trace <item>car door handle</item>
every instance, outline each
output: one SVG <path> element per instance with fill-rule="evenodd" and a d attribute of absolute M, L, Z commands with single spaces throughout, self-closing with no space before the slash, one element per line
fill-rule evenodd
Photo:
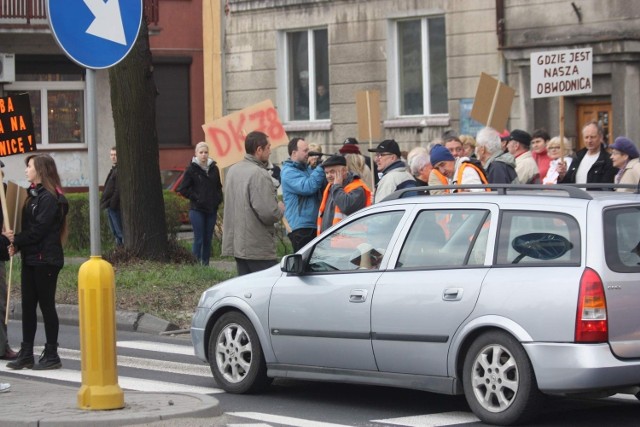
<path fill-rule="evenodd" d="M 443 291 L 443 295 L 442 299 L 445 301 L 458 301 L 462 299 L 463 292 L 463 288 L 448 288 Z"/>
<path fill-rule="evenodd" d="M 368 292 L 366 289 L 355 289 L 353 290 L 352 290 L 349 298 L 349 302 L 354 303 L 362 303 L 366 301 Z"/>

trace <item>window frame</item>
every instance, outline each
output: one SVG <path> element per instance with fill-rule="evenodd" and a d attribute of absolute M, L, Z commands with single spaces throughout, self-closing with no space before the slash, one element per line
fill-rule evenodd
<path fill-rule="evenodd" d="M 506 209 L 501 211 L 500 215 L 492 264 L 494 267 L 503 268 L 551 267 L 580 267 L 582 260 L 582 232 L 579 220 L 569 213 L 554 211 L 526 210 L 512 209 Z M 568 219 L 566 222 L 569 235 L 568 240 L 575 245 L 571 250 L 572 255 L 569 260 L 558 261 L 556 260 L 537 260 L 530 262 L 512 264 L 508 259 L 504 262 L 499 262 L 502 255 L 502 248 L 506 246 L 510 246 L 515 236 L 511 236 L 511 230 L 505 230 L 505 222 L 509 220 L 509 227 L 516 216 L 527 216 L 531 218 L 545 216 L 549 219 L 564 217 Z M 505 233 L 510 239 L 505 240 Z"/>
<path fill-rule="evenodd" d="M 445 45 L 446 43 L 446 15 L 441 11 L 418 15 L 393 17 L 388 22 L 387 28 L 388 32 L 387 45 L 387 50 L 390 54 L 387 63 L 388 82 L 387 87 L 387 112 L 388 118 L 385 122 L 385 126 L 392 127 L 402 127 L 425 126 L 431 125 L 436 126 L 449 124 L 450 112 L 431 114 L 431 78 L 429 58 L 428 19 L 440 17 L 445 19 Z M 421 24 L 421 39 L 423 94 L 423 114 L 415 115 L 401 115 L 400 82 L 400 73 L 398 24 L 403 21 L 420 20 Z M 447 111 L 448 109 L 449 94 L 447 92 Z"/>
<path fill-rule="evenodd" d="M 86 84 L 84 80 L 79 80 L 75 81 L 17 81 L 4 86 L 4 92 L 40 91 L 40 130 L 41 134 L 40 141 L 36 141 L 38 149 L 85 149 L 88 147 L 87 140 L 87 125 L 88 121 L 87 112 L 87 101 Z M 71 143 L 49 143 L 49 136 L 48 97 L 48 91 L 78 91 L 82 92 L 83 107 L 83 127 L 80 141 Z"/>
<path fill-rule="evenodd" d="M 308 48 L 307 57 L 307 69 L 309 73 L 309 88 L 317 88 L 316 64 L 315 55 L 316 50 L 315 43 L 315 31 L 319 30 L 323 30 L 327 32 L 327 44 L 328 42 L 328 26 L 319 26 L 314 27 L 280 30 L 277 34 L 277 43 L 278 59 L 276 69 L 276 77 L 278 90 L 276 95 L 281 116 L 285 130 L 289 131 L 306 130 L 329 130 L 331 127 L 331 115 L 326 119 L 317 119 L 316 90 L 310 90 L 309 97 L 309 120 L 295 120 L 291 119 L 293 106 L 291 102 L 291 89 L 290 84 L 292 76 L 290 72 L 291 68 L 289 42 L 289 38 L 291 34 L 296 33 L 306 32 Z M 327 48 L 327 64 L 329 60 L 328 55 L 328 45 Z M 327 90 L 331 84 L 327 81 Z M 328 72 L 330 75 L 330 66 Z"/>

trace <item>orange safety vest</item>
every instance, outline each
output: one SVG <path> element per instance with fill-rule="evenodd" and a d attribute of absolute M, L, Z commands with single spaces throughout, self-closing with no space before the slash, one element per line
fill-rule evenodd
<path fill-rule="evenodd" d="M 456 183 L 462 185 L 461 181 L 463 176 L 464 168 L 468 166 L 473 168 L 478 174 L 483 184 L 489 184 L 483 171 L 471 162 L 463 161 L 459 167 L 458 172 L 456 176 Z M 485 191 L 491 191 L 488 187 Z"/>
<path fill-rule="evenodd" d="M 432 171 L 439 180 L 440 181 L 442 185 L 450 185 L 450 184 L 447 177 L 444 175 L 438 170 L 434 168 Z M 450 193 L 450 190 L 446 189 L 447 190 L 443 190 L 444 193 Z"/>
<path fill-rule="evenodd" d="M 365 193 L 365 207 L 371 205 L 371 199 L 372 193 L 366 185 L 361 179 L 356 177 L 353 181 L 343 188 L 346 194 L 361 186 Z M 317 221 L 317 231 L 318 235 L 323 231 L 321 230 L 322 224 L 322 219 L 326 206 L 330 189 L 333 184 L 329 183 L 326 187 L 323 193 L 323 196 L 319 210 Z M 334 215 L 332 225 L 336 224 L 346 217 L 335 204 Z"/>

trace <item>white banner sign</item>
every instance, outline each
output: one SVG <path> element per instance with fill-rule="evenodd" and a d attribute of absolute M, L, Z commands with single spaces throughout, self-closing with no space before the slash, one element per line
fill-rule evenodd
<path fill-rule="evenodd" d="M 592 48 L 570 50 L 538 52 L 531 54 L 530 64 L 531 70 L 531 98 L 537 98 L 591 93 L 593 88 L 592 71 Z"/>

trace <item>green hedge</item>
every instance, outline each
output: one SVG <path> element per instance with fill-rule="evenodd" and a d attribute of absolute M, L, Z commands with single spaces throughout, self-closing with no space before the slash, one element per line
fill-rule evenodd
<path fill-rule="evenodd" d="M 70 193 L 65 195 L 69 202 L 68 224 L 69 230 L 68 240 L 65 245 L 65 250 L 76 251 L 90 251 L 90 229 L 88 193 Z M 181 225 L 181 216 L 185 215 L 188 211 L 188 201 L 175 193 L 168 191 L 163 191 L 168 232 L 170 236 L 175 237 Z M 107 216 L 106 211 L 101 209 L 100 214 L 100 231 L 101 245 L 103 252 L 114 248 L 115 242 L 113 235 L 110 229 Z"/>

